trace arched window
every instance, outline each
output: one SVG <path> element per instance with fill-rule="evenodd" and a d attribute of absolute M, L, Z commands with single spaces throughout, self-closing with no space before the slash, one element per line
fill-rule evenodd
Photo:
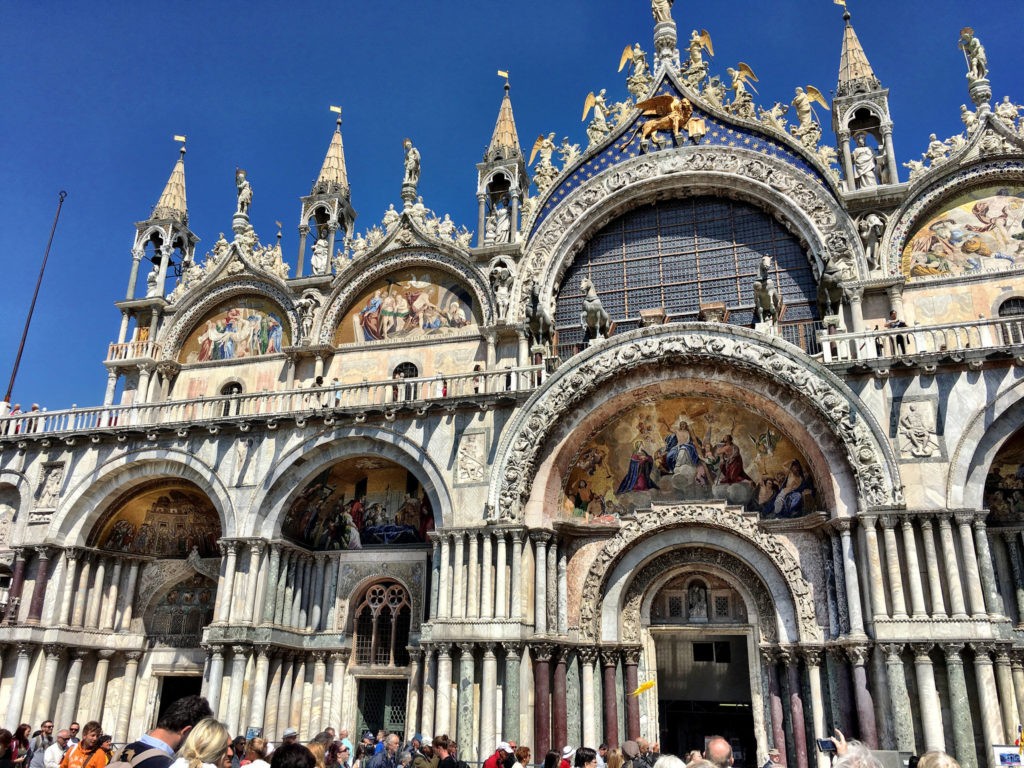
<path fill-rule="evenodd" d="M 229 397 L 241 395 L 243 391 L 242 384 L 236 381 L 231 381 L 221 386 L 220 395 Z M 237 415 L 239 406 L 237 399 L 233 399 L 224 401 L 222 415 L 225 416 Z"/>
<path fill-rule="evenodd" d="M 417 397 L 417 385 L 414 383 L 407 383 L 403 385 L 394 384 L 392 388 L 393 392 L 393 398 L 395 401 L 404 400 L 415 400 Z M 419 372 L 417 366 L 410 362 L 403 362 L 394 369 L 392 377 L 395 380 L 407 380 L 419 378 Z"/>
<path fill-rule="evenodd" d="M 379 582 L 368 588 L 355 612 L 355 634 L 356 664 L 372 666 L 406 666 L 410 663 L 407 647 L 409 638 L 411 611 L 411 606 L 408 594 L 403 586 L 395 582 Z"/>
<path fill-rule="evenodd" d="M 1002 325 L 1003 343 L 1007 345 L 1012 344 L 1020 344 L 1024 339 L 1024 297 L 1010 297 L 1000 304 L 998 310 L 998 317 L 1011 319 Z"/>

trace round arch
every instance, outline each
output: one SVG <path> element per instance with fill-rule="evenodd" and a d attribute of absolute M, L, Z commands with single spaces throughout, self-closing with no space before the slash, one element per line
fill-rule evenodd
<path fill-rule="evenodd" d="M 820 274 L 824 263 L 835 260 L 851 280 L 869 273 L 855 224 L 829 190 L 783 160 L 740 148 L 709 146 L 657 151 L 632 158 L 594 176 L 570 192 L 545 219 L 526 244 L 514 288 L 519 316 L 524 317 L 532 283 L 540 283 L 542 300 L 549 302 L 569 266 L 588 239 L 615 218 L 642 205 L 666 198 L 705 195 L 736 198 L 760 207 L 780 219 L 804 244 L 816 275 Z"/>
<path fill-rule="evenodd" d="M 447 274 L 469 288 L 480 307 L 482 325 L 491 325 L 496 319 L 496 309 L 486 277 L 476 265 L 455 248 L 442 248 L 426 245 L 389 251 L 369 260 L 367 264 L 343 281 L 338 283 L 324 302 L 324 308 L 311 335 L 323 344 L 331 344 L 337 325 L 361 294 L 374 282 L 395 271 L 422 268 L 434 269 Z"/>
<path fill-rule="evenodd" d="M 991 465 L 1001 447 L 1024 423 L 1024 381 L 1019 381 L 981 409 L 969 421 L 948 461 L 951 469 L 947 479 L 946 506 L 950 509 L 966 509 L 979 510 L 983 508 L 985 480 Z"/>
<path fill-rule="evenodd" d="M 386 459 L 407 468 L 419 481 L 431 505 L 436 527 L 441 528 L 445 519 L 451 519 L 453 503 L 442 472 L 422 447 L 399 434 L 383 429 L 367 431 L 352 427 L 332 429 L 316 435 L 297 445 L 278 458 L 274 472 L 268 475 L 263 485 L 255 490 L 249 504 L 250 509 L 257 510 L 250 535 L 274 538 L 280 536 L 284 514 L 309 481 L 319 473 L 343 459 L 364 456 Z"/>
<path fill-rule="evenodd" d="M 182 347 L 194 329 L 204 316 L 226 300 L 241 296 L 248 296 L 264 299 L 276 305 L 289 324 L 289 329 L 292 339 L 298 339 L 300 335 L 299 316 L 292 300 L 284 290 L 264 280 L 248 277 L 241 279 L 229 279 L 221 284 L 208 287 L 206 291 L 196 293 L 191 304 L 187 298 L 175 317 L 174 322 L 156 339 L 163 344 L 161 360 L 176 361 Z"/>
<path fill-rule="evenodd" d="M 725 369 L 765 387 L 779 387 L 789 401 L 800 400 L 815 417 L 805 428 L 809 434 L 821 440 L 830 440 L 842 448 L 840 471 L 847 472 L 856 497 L 845 502 L 848 512 L 904 504 L 898 464 L 885 434 L 873 415 L 841 380 L 817 362 L 782 340 L 739 327 L 692 323 L 680 323 L 634 330 L 591 346 L 560 368 L 538 389 L 506 429 L 498 448 L 499 460 L 487 500 L 503 519 L 522 520 L 540 465 L 548 455 L 555 431 L 590 397 L 628 380 L 626 375 L 653 366 L 664 370 L 704 366 L 712 370 Z M 790 407 L 787 401 L 780 404 L 783 411 Z"/>
<path fill-rule="evenodd" d="M 105 504 L 115 497 L 155 479 L 179 479 L 189 481 L 198 487 L 209 499 L 218 513 L 223 538 L 235 537 L 237 529 L 234 506 L 227 488 L 221 481 L 215 469 L 192 454 L 178 449 L 159 450 L 149 449 L 127 452 L 103 464 L 69 490 L 52 519 L 47 534 L 47 540 L 82 544 L 105 510 Z"/>
<path fill-rule="evenodd" d="M 823 641 L 823 631 L 817 619 L 811 585 L 803 577 L 798 557 L 781 539 L 762 530 L 753 519 L 719 504 L 688 504 L 662 508 L 631 521 L 601 548 L 584 578 L 581 591 L 580 633 L 589 640 L 605 642 L 635 642 L 639 639 L 640 601 L 664 569 L 649 566 L 665 555 L 679 560 L 665 563 L 671 568 L 687 559 L 670 553 L 693 551 L 694 559 L 731 574 L 730 583 L 743 583 L 761 619 L 775 619 L 775 627 L 765 626 L 766 638 L 786 643 Z"/>
<path fill-rule="evenodd" d="M 23 472 L 10 469 L 2 469 L 0 472 L 0 489 L 5 488 L 9 488 L 18 499 L 18 505 L 15 509 L 15 519 L 19 518 L 24 511 L 28 510 L 30 504 L 31 494 L 31 490 L 28 479 Z"/>

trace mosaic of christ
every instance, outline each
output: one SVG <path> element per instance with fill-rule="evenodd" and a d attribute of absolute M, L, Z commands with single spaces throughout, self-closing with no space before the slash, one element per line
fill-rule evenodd
<path fill-rule="evenodd" d="M 395 340 L 442 334 L 477 324 L 472 296 L 467 290 L 445 275 L 428 270 L 394 274 L 370 286 L 348 313 L 339 326 L 335 335 L 335 344 Z"/>
<path fill-rule="evenodd" d="M 910 237 L 902 258 L 902 272 L 910 278 L 964 274 L 1010 268 L 1024 265 L 1024 187 L 987 187 L 973 190 L 946 203 L 943 211 L 932 217 Z"/>
<path fill-rule="evenodd" d="M 758 415 L 731 402 L 702 398 L 674 398 L 644 401 L 614 417 L 586 438 L 570 464 L 562 500 L 564 516 L 592 521 L 610 520 L 653 504 L 697 500 L 722 499 L 771 519 L 796 518 L 818 509 L 815 485 L 805 458 L 779 429 Z"/>
<path fill-rule="evenodd" d="M 1024 428 L 1010 437 L 1000 449 L 990 468 L 986 478 L 984 496 L 984 506 L 990 510 L 989 523 L 1021 522 L 1024 518 Z"/>

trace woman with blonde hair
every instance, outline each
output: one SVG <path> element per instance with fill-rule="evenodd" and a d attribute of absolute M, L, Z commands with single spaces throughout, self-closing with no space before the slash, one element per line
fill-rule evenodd
<path fill-rule="evenodd" d="M 169 768 L 229 768 L 232 755 L 231 738 L 227 728 L 213 717 L 201 720 L 194 726 L 179 749 L 177 759 Z"/>
<path fill-rule="evenodd" d="M 316 763 L 316 768 L 326 768 L 325 758 L 326 752 L 324 745 L 320 742 L 314 741 L 306 745 L 308 750 L 312 753 Z"/>
<path fill-rule="evenodd" d="M 624 756 L 621 749 L 617 747 L 609 749 L 606 755 L 606 768 L 622 768 L 624 761 Z"/>

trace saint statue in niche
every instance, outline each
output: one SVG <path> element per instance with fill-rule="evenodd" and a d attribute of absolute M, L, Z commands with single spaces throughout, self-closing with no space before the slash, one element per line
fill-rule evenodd
<path fill-rule="evenodd" d="M 708 617 L 708 612 L 707 591 L 703 584 L 697 582 L 690 585 L 688 592 L 688 615 L 690 620 L 706 620 Z"/>

